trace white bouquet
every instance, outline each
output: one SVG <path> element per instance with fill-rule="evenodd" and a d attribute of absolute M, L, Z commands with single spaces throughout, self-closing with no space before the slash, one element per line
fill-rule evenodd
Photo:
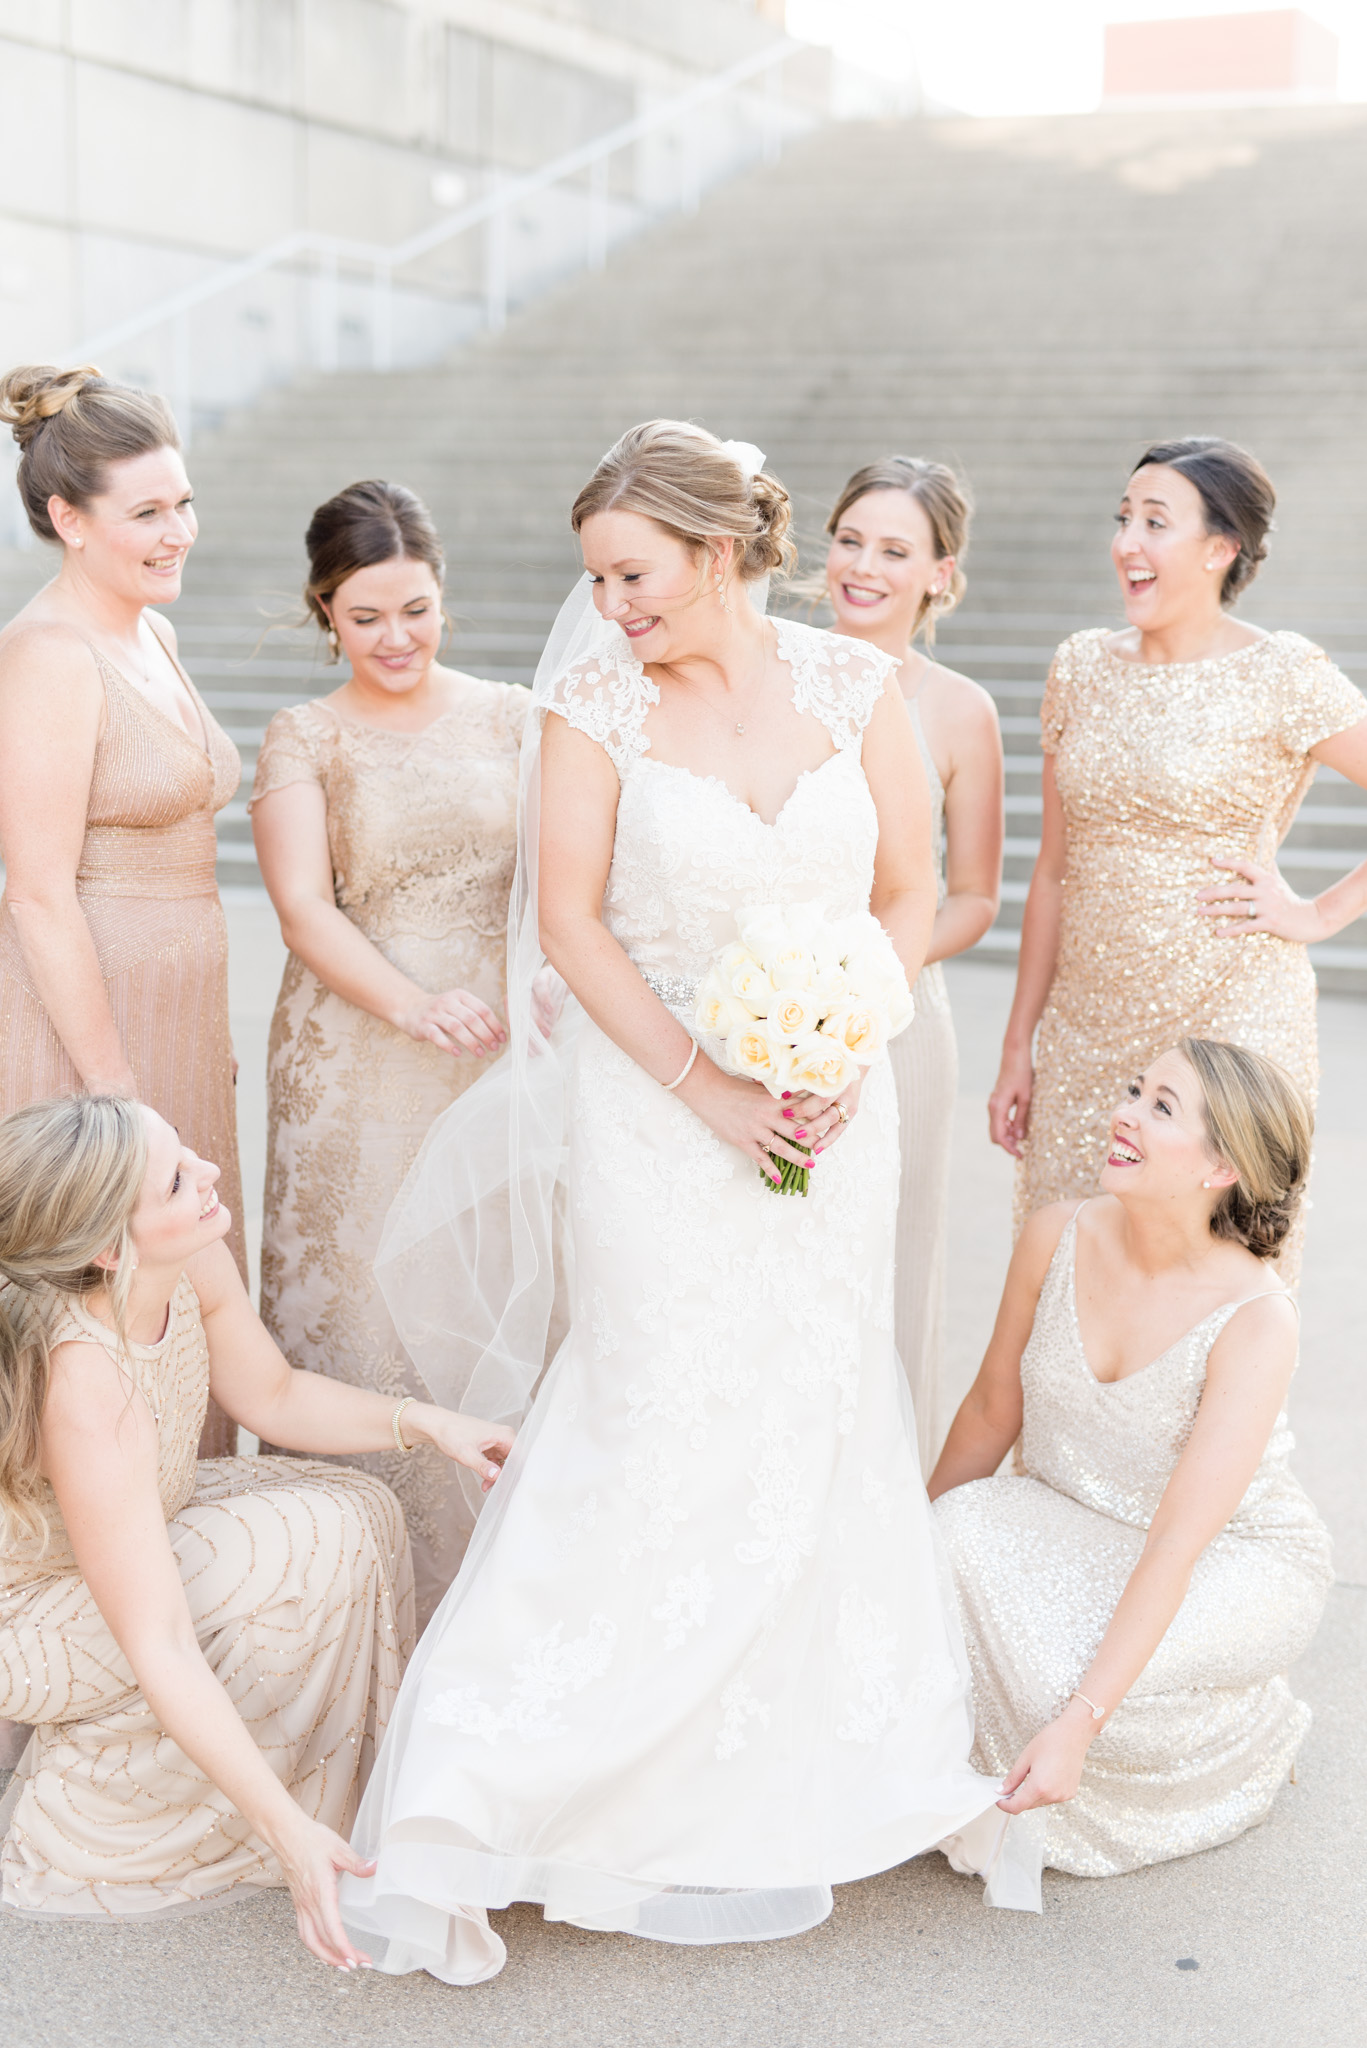
<path fill-rule="evenodd" d="M 902 964 L 883 926 L 867 911 L 833 921 L 820 901 L 786 907 L 760 906 L 737 915 L 738 939 L 724 946 L 697 990 L 695 1022 L 704 1035 L 724 1040 L 718 1063 L 730 1072 L 761 1083 L 775 1098 L 807 1092 L 834 1099 L 912 1019 L 913 1003 Z M 807 1195 L 809 1169 L 776 1158 L 783 1192 Z"/>

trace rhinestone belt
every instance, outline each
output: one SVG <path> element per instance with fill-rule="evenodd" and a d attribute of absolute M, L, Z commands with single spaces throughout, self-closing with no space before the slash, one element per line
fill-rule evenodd
<path fill-rule="evenodd" d="M 641 970 L 643 978 L 652 991 L 669 1007 L 675 1009 L 691 1009 L 696 1000 L 699 981 L 694 977 Z"/>

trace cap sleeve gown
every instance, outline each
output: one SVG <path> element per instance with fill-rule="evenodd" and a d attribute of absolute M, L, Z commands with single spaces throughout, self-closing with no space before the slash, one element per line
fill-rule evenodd
<path fill-rule="evenodd" d="M 427 1398 L 374 1282 L 373 1262 L 387 1212 L 434 1118 L 492 1063 L 422 1044 L 331 991 L 293 954 L 287 962 L 270 1032 L 268 1059 L 268 1147 L 263 1230 L 261 1309 L 264 1322 L 293 1364 L 392 1396 Z M 292 707 L 272 719 L 259 757 L 252 802 L 290 783 L 309 782 L 323 790 L 336 904 L 386 958 L 430 993 L 461 987 L 506 1014 L 506 911 L 515 862 L 518 750 L 531 695 L 521 686 L 471 679 L 457 708 L 418 733 L 396 733 L 342 718 L 321 702 Z M 381 1475 L 401 1499 L 413 1544 L 421 1624 L 441 1597 L 458 1567 L 473 1522 L 449 1461 L 426 1445 L 406 1456 L 396 1450 L 346 1460 Z"/>
<path fill-rule="evenodd" d="M 192 1148 L 221 1167 L 220 1193 L 233 1218 L 229 1244 L 245 1282 L 246 1271 L 228 997 L 226 925 L 215 879 L 215 813 L 228 803 L 241 780 L 239 754 L 176 662 L 202 723 L 205 745 L 190 736 L 91 648 L 105 693 L 105 723 L 96 748 L 76 889 L 93 940 L 111 1010 L 141 1098 L 173 1125 Z M 0 901 L 0 1114 L 44 1098 L 81 1092 L 82 1084 L 33 985 L 8 900 Z M 235 1428 L 211 1406 L 202 1451 L 211 1456 L 235 1447 Z"/>
<path fill-rule="evenodd" d="M 1272 863 L 1315 773 L 1310 748 L 1367 717 L 1367 700 L 1318 648 L 1297 634 L 1279 631 L 1231 655 L 1185 664 L 1143 665 L 1113 655 L 1106 629 L 1092 629 L 1066 640 L 1054 660 L 1042 705 L 1042 748 L 1053 755 L 1068 839 L 1059 953 L 1038 1035 L 1035 1087 L 1017 1191 L 1017 1223 L 1039 1205 L 1093 1191 L 1111 1114 L 1127 1080 L 1184 1035 L 1222 1038 L 1277 1059 L 1314 1099 L 1318 1081 L 1314 975 L 1305 946 L 1262 932 L 1222 938 L 1195 899 L 1218 875 L 1212 857 Z M 1299 1239 L 1284 1252 L 1279 1271 L 1290 1281 L 1299 1265 Z"/>
<path fill-rule="evenodd" d="M 983 1770 L 1008 1771 L 1026 1744 L 1065 1704 L 1097 1652 L 1196 1418 L 1211 1348 L 1242 1302 L 1223 1304 L 1141 1371 L 1113 1383 L 1098 1382 L 1085 1359 L 1075 1304 L 1076 1216 L 1064 1231 L 1046 1278 L 1022 1364 L 1024 1476 L 1001 1475 L 960 1486 L 938 1499 L 935 1516 L 949 1553 L 973 1670 L 977 1762 Z M 1182 1605 L 1148 1664 L 1089 1750 L 1077 1796 L 1027 1818 L 1047 1866 L 1082 1876 L 1104 1876 L 1143 1867 L 1229 1841 L 1265 1817 L 1287 1776 L 1312 1717 L 1285 1677 L 1314 1636 L 1332 1579 L 1328 1533 L 1287 1465 L 1293 1439 L 1282 1415 L 1242 1502 L 1198 1560 Z"/>
<path fill-rule="evenodd" d="M 130 1344 L 121 1363 L 113 1334 L 72 1302 L 58 1308 L 55 1339 L 99 1343 L 130 1392 L 134 1383 L 152 1411 L 157 1431 L 159 1497 L 200 1647 L 271 1768 L 307 1814 L 344 1834 L 349 1828 L 413 1640 L 412 1578 L 401 1512 L 389 1490 L 368 1474 L 313 1462 L 258 1457 L 195 1460 L 208 1395 L 209 1357 L 194 1287 L 182 1276 L 159 1344 Z M 33 1727 L 33 1737 L 0 1806 L 0 1902 L 30 1913 L 111 1918 L 219 1902 L 241 1887 L 280 1885 L 279 1866 L 233 1806 L 159 1727 L 76 1565 L 54 1496 L 43 1489 L 51 1537 L 45 1550 L 27 1540 L 0 1547 L 0 1713 Z"/>

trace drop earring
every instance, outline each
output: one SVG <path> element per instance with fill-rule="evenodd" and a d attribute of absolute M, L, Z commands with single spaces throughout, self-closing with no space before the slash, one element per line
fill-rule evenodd
<path fill-rule="evenodd" d="M 730 609 L 721 580 L 717 579 L 715 586 L 721 608 L 728 613 Z"/>
<path fill-rule="evenodd" d="M 327 641 L 330 651 L 330 658 L 336 662 L 340 657 L 340 648 L 338 635 L 335 627 L 329 627 L 327 634 Z"/>

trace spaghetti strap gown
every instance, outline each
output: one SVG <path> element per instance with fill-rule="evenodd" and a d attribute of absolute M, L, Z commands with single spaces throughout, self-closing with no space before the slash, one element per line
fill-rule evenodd
<path fill-rule="evenodd" d="M 120 1359 L 112 1333 L 73 1302 L 57 1306 L 55 1340 L 97 1343 L 110 1353 L 110 1368 L 138 1387 L 156 1419 L 160 1505 L 200 1647 L 269 1765 L 306 1814 L 345 1834 L 393 1703 L 413 1635 L 412 1574 L 401 1511 L 390 1492 L 369 1474 L 311 1461 L 254 1457 L 195 1460 L 210 1381 L 208 1351 L 193 1284 L 183 1276 L 172 1300 L 166 1333 L 156 1345 L 130 1344 Z M 113 1919 L 220 1902 L 241 1888 L 281 1885 L 280 1867 L 234 1807 L 160 1728 L 79 1571 L 55 1498 L 44 1488 L 49 1543 L 19 1541 L 0 1549 L 0 1712 L 32 1728 L 32 1740 L 0 1805 L 0 1902 L 30 1914 Z"/>
<path fill-rule="evenodd" d="M 77 897 L 90 929 L 112 1013 L 142 1099 L 176 1127 L 189 1146 L 221 1167 L 220 1193 L 234 1220 L 228 1242 L 245 1282 L 247 1278 L 228 1005 L 227 931 L 216 883 L 214 814 L 228 803 L 241 780 L 238 752 L 176 662 L 202 722 L 206 745 L 189 736 L 92 647 L 105 695 L 105 725 L 96 747 L 85 834 L 76 879 Z M 0 1115 L 33 1101 L 80 1092 L 81 1082 L 33 985 L 7 899 L 0 899 Z M 207 1456 L 232 1449 L 226 1419 L 212 1409 L 204 1451 Z"/>
<path fill-rule="evenodd" d="M 958 1075 L 958 1048 L 943 965 L 934 961 L 923 968 L 913 990 L 915 1013 L 911 1025 L 893 1041 L 888 1052 L 897 1091 L 901 1139 L 901 1180 L 895 1246 L 895 1331 L 898 1354 L 909 1385 L 915 1414 L 922 1474 L 929 1478 L 952 1417 L 946 1383 L 945 1336 L 949 1172 Z M 945 900 L 944 789 L 926 740 L 916 700 L 908 704 L 931 796 L 933 843 L 939 901 Z"/>
<path fill-rule="evenodd" d="M 480 1522 L 460 1574 L 421 1642 L 352 1839 L 378 1873 L 342 1884 L 344 1919 L 379 1967 L 474 1983 L 497 1972 L 505 1954 L 484 1910 L 528 1898 L 575 1925 L 685 1943 L 759 1940 L 801 1932 L 831 1912 L 832 1889 L 952 1840 L 965 1868 L 990 1869 L 989 1897 L 1035 1909 L 1039 1875 L 1011 1862 L 994 1781 L 973 1773 L 967 1668 L 917 1461 L 909 1398 L 893 1345 L 893 1250 L 899 1165 L 896 1092 L 886 1055 L 867 1068 L 859 1112 L 802 1199 L 786 1199 L 585 1016 L 570 1086 L 569 1198 L 574 1238 L 572 1323 Z M 744 908 L 824 901 L 832 918 L 868 910 L 879 822 L 861 761 L 863 732 L 895 664 L 863 644 L 783 620 L 773 622 L 794 705 L 831 741 L 825 763 L 801 777 L 775 821 L 763 821 L 718 779 L 652 758 L 645 719 L 659 692 L 618 632 L 604 652 L 568 666 L 547 709 L 603 747 L 621 783 L 603 919 L 647 982 L 692 1031 L 697 985 Z"/>
<path fill-rule="evenodd" d="M 950 1557 L 972 1662 L 978 1767 L 1006 1772 L 1034 1734 L 1060 1711 L 1096 1654 L 1196 1418 L 1211 1348 L 1243 1301 L 1221 1305 L 1143 1370 L 1114 1383 L 1098 1382 L 1087 1363 L 1076 1313 L 1076 1214 L 1065 1228 L 1045 1279 L 1022 1365 L 1024 1475 L 1001 1475 L 963 1485 L 940 1497 L 934 1511 Z M 1181 1607 L 1147 1666 L 1090 1749 L 1077 1796 L 1025 1818 L 1041 1839 L 1044 1865 L 1082 1876 L 1113 1875 L 1225 1843 L 1267 1816 L 1312 1718 L 1285 1676 L 1315 1634 L 1332 1579 L 1328 1534 L 1287 1464 L 1294 1443 L 1283 1414 L 1242 1502 L 1198 1560 Z"/>

